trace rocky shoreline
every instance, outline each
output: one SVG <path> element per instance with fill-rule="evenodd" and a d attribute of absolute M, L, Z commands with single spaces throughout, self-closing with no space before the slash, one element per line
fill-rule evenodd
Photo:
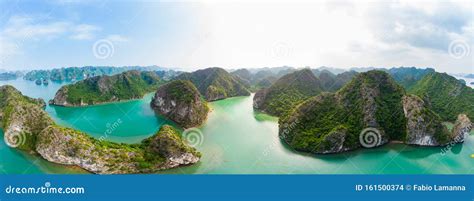
<path fill-rule="evenodd" d="M 79 107 L 125 101 L 139 99 L 158 88 L 162 83 L 161 79 L 153 72 L 128 71 L 123 73 L 112 76 L 99 76 L 86 79 L 73 84 L 63 86 L 58 90 L 53 99 L 49 101 L 50 105 L 69 107 Z"/>
<path fill-rule="evenodd" d="M 156 92 L 150 104 L 155 112 L 168 118 L 185 128 L 197 127 L 206 121 L 209 110 L 206 101 L 202 99 L 199 92 L 193 84 L 188 81 L 176 80 L 162 86 Z"/>
<path fill-rule="evenodd" d="M 201 154 L 186 144 L 175 129 L 167 125 L 163 125 L 158 133 L 139 144 L 120 144 L 96 139 L 84 133 L 57 125 L 54 122 L 44 110 L 45 103 L 41 100 L 26 97 L 13 87 L 9 86 L 0 86 L 0 120 L 6 142 L 10 147 L 20 149 L 33 154 L 38 154 L 43 158 L 54 163 L 77 166 L 88 171 L 99 174 L 118 174 L 141 173 L 150 173 L 158 171 L 196 163 L 200 160 Z"/>
<path fill-rule="evenodd" d="M 301 104 L 290 113 L 279 120 L 279 135 L 282 140 L 296 150 L 318 154 L 338 153 L 353 150 L 364 147 L 369 148 L 381 146 L 392 141 L 397 141 L 412 145 L 423 146 L 445 146 L 455 143 L 462 143 L 465 135 L 471 131 L 472 123 L 466 114 L 459 114 L 452 130 L 448 131 L 441 118 L 433 111 L 425 101 L 415 95 L 407 95 L 403 88 L 394 82 L 387 73 L 380 71 L 370 71 L 358 75 L 354 80 L 336 93 L 323 93 L 308 100 Z"/>

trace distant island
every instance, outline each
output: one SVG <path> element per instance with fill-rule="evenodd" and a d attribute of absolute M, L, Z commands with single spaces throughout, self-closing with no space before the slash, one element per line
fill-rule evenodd
<path fill-rule="evenodd" d="M 465 78 L 469 78 L 474 79 L 474 74 L 469 74 L 464 76 Z"/>
<path fill-rule="evenodd" d="M 45 80 L 49 80 L 55 82 L 73 82 L 78 81 L 97 76 L 109 75 L 113 75 L 133 70 L 142 71 L 163 71 L 163 78 L 164 76 L 164 72 L 168 72 L 168 69 L 156 66 L 132 66 L 120 67 L 98 66 L 86 66 L 84 67 L 76 67 L 58 68 L 50 70 L 33 70 L 28 72 L 24 75 L 24 79 L 30 81 Z M 174 73 L 176 71 L 170 71 L 170 73 Z"/>
<path fill-rule="evenodd" d="M 134 70 L 128 71 L 112 76 L 98 76 L 90 78 L 71 84 L 61 87 L 53 99 L 49 103 L 53 105 L 64 106 L 83 106 L 99 104 L 113 102 L 136 99 L 142 98 L 147 93 L 149 93 L 157 89 L 163 82 L 155 72 L 141 72 Z"/>
<path fill-rule="evenodd" d="M 23 76 L 23 73 L 19 71 L 15 72 L 1 72 L 0 75 L 0 81 L 3 81 L 14 80 L 18 78 Z"/>

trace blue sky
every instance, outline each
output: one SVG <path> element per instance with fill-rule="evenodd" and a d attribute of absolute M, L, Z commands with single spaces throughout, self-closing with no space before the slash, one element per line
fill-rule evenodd
<path fill-rule="evenodd" d="M 190 70 L 212 66 L 228 68 L 277 66 L 288 65 L 298 67 L 309 66 L 313 67 L 326 66 L 345 68 L 367 66 L 385 67 L 406 66 L 433 67 L 442 72 L 474 73 L 473 45 L 474 41 L 474 6 L 472 1 L 352 1 L 346 0 L 324 1 L 293 1 L 274 3 L 267 1 L 237 1 L 222 3 L 211 1 L 176 2 L 109 0 L 57 0 L 37 1 L 1 0 L 0 5 L 0 68 L 9 69 L 31 69 L 94 65 L 156 65 Z"/>

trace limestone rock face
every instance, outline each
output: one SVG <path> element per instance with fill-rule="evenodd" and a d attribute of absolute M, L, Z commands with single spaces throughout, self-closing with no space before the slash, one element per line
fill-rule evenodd
<path fill-rule="evenodd" d="M 206 99 L 210 101 L 217 100 L 219 100 L 227 98 L 227 94 L 226 91 L 212 85 L 208 87 L 205 94 Z"/>
<path fill-rule="evenodd" d="M 183 165 L 189 165 L 198 162 L 201 156 L 194 148 L 190 147 L 184 143 L 177 132 L 170 126 L 164 125 L 156 135 L 144 140 L 139 146 L 135 145 L 119 144 L 111 142 L 100 141 L 90 137 L 83 133 L 68 128 L 64 128 L 57 126 L 50 126 L 41 132 L 38 136 L 38 140 L 36 144 L 36 151 L 45 159 L 51 162 L 67 165 L 75 165 L 94 173 L 101 174 L 116 174 L 145 173 L 154 172 L 165 169 L 168 169 Z"/>
<path fill-rule="evenodd" d="M 439 116 L 429 109 L 427 107 L 422 99 L 414 95 L 405 95 L 402 100 L 405 117 L 407 118 L 407 122 L 406 126 L 407 132 L 406 143 L 409 144 L 424 146 L 439 146 L 445 144 L 449 141 L 449 132 L 446 127 L 442 123 L 442 121 Z"/>
<path fill-rule="evenodd" d="M 4 133 L 4 140 L 9 146 L 32 152 L 34 152 L 34 145 L 36 142 L 37 135 L 45 128 L 54 123 L 53 121 L 44 110 L 45 102 L 41 99 L 35 99 L 24 96 L 17 90 L 14 87 L 6 85 L 0 87 L 0 125 L 3 129 Z"/>
<path fill-rule="evenodd" d="M 131 154 L 121 149 L 104 148 L 94 143 L 94 141 L 85 135 L 70 129 L 63 128 L 56 126 L 50 126 L 38 135 L 38 141 L 36 145 L 36 151 L 45 159 L 51 162 L 66 165 L 73 165 L 78 166 L 88 171 L 99 174 L 103 174 L 124 173 L 133 170 L 135 165 L 129 160 L 124 160 L 126 157 L 121 158 L 114 164 L 110 161 L 114 158 L 119 157 L 121 151 L 125 155 Z M 121 170 L 115 167 L 125 167 Z"/>
<path fill-rule="evenodd" d="M 199 92 L 193 84 L 188 81 L 176 80 L 160 87 L 157 91 L 151 103 L 151 107 L 158 113 L 176 122 L 185 128 L 195 127 L 201 125 L 206 119 L 209 110 L 205 101 L 201 99 Z"/>
<path fill-rule="evenodd" d="M 178 132 L 171 127 L 164 125 L 157 134 L 145 140 L 140 144 L 130 145 L 98 140 L 86 134 L 70 128 L 66 128 L 56 125 L 44 110 L 45 104 L 43 100 L 30 98 L 22 95 L 19 91 L 10 86 L 0 86 L 0 125 L 4 132 L 5 142 L 12 148 L 21 149 L 33 154 L 38 154 L 48 161 L 61 164 L 78 166 L 93 173 L 106 174 L 147 173 L 175 167 L 182 165 L 189 165 L 198 162 L 201 156 L 195 149 L 185 144 Z"/>
<path fill-rule="evenodd" d="M 324 137 L 323 142 L 327 142 L 321 146 L 317 146 L 319 147 L 315 150 L 315 152 L 324 154 L 331 153 L 337 153 L 347 151 L 351 149 L 350 147 L 345 146 L 345 142 L 347 134 L 347 129 L 336 129 Z"/>
<path fill-rule="evenodd" d="M 465 142 L 464 141 L 465 136 L 469 134 L 469 132 L 471 132 L 473 125 L 469 118 L 468 118 L 466 114 L 459 114 L 453 128 L 451 136 L 452 140 L 457 143 L 461 142 Z"/>
<path fill-rule="evenodd" d="M 330 93 L 324 92 L 301 103 L 288 114 L 279 119 L 279 134 L 281 139 L 295 149 L 301 151 L 320 154 L 337 153 L 364 147 L 370 148 L 380 146 L 387 143 L 391 140 L 399 140 L 405 138 L 405 131 L 402 129 L 405 125 L 405 121 L 401 99 L 405 92 L 387 73 L 380 71 L 371 71 L 359 74 L 347 85 L 335 93 Z"/>
<path fill-rule="evenodd" d="M 67 101 L 68 88 L 66 87 L 61 87 L 56 93 L 54 99 L 50 100 L 49 103 L 49 104 L 53 105 L 66 106 L 68 107 L 73 106 L 83 106 L 85 105 L 81 100 L 79 104 L 72 104 Z"/>
<path fill-rule="evenodd" d="M 423 99 L 415 95 L 407 95 L 404 89 L 393 80 L 385 71 L 369 71 L 357 75 L 351 82 L 335 93 L 323 93 L 311 98 L 294 108 L 291 113 L 279 119 L 279 134 L 281 139 L 296 150 L 320 154 L 336 153 L 363 147 L 370 148 L 380 146 L 391 141 L 402 141 L 409 145 L 428 146 L 444 146 L 454 143 L 459 143 L 463 141 L 466 134 L 472 130 L 472 124 L 467 115 L 463 114 L 458 115 L 457 120 L 451 133 L 443 123 L 445 120 L 432 110 L 433 106 L 428 99 Z"/>
<path fill-rule="evenodd" d="M 253 99 L 253 107 L 258 110 L 260 110 L 261 109 L 266 97 L 267 92 L 268 94 L 268 90 L 267 87 L 256 92 Z"/>
<path fill-rule="evenodd" d="M 152 153 L 159 153 L 167 159 L 166 166 L 170 168 L 182 165 L 188 165 L 193 164 L 199 161 L 201 156 L 195 149 L 185 144 L 175 130 L 170 126 L 165 125 L 161 128 L 159 133 L 149 139 L 145 142 L 146 146 L 146 151 Z"/>

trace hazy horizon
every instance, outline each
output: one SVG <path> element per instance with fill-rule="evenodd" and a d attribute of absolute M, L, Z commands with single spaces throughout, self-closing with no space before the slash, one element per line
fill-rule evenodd
<path fill-rule="evenodd" d="M 79 66 L 57 67 L 44 68 L 22 69 L 19 70 L 15 69 L 4 69 L 0 68 L 0 70 L 10 72 L 14 72 L 18 71 L 22 72 L 26 71 L 27 72 L 37 70 L 49 70 L 67 68 L 72 68 L 95 67 L 110 67 L 114 68 L 135 67 L 152 67 L 161 68 L 169 70 L 175 70 L 179 71 L 190 72 L 202 69 L 208 68 L 212 68 L 216 67 L 226 69 L 224 70 L 231 71 L 241 69 L 246 69 L 250 70 L 254 69 L 275 68 L 290 68 L 301 69 L 306 68 L 315 69 L 319 69 L 323 68 L 324 69 L 343 70 L 348 71 L 358 69 L 368 69 L 372 68 L 379 69 L 403 68 L 410 68 L 414 67 L 418 69 L 423 69 L 432 68 L 436 70 L 435 68 L 431 67 L 404 66 L 392 67 L 375 67 L 371 66 L 365 67 L 362 66 L 358 67 L 341 67 L 319 66 L 320 67 L 304 66 L 300 67 L 294 66 L 275 66 L 253 67 L 249 67 L 227 68 L 217 66 L 213 66 L 196 68 L 191 69 L 191 68 L 168 67 L 164 66 L 154 65 L 137 65 L 115 66 L 99 66 L 87 65 L 85 66 Z M 470 73 L 457 73 L 445 72 L 452 74 L 472 74 Z M 437 71 L 437 72 L 445 73 L 441 71 Z"/>
<path fill-rule="evenodd" d="M 228 69 L 274 67 L 284 66 L 317 68 L 323 66 L 345 69 L 356 67 L 392 68 L 401 66 L 423 68 L 432 68 L 440 72 L 474 74 L 474 59 L 472 51 L 474 44 L 474 3 L 470 1 L 407 1 L 403 0 L 365 1 L 339 0 L 332 1 L 298 2 L 284 1 L 276 3 L 260 1 L 254 2 L 235 2 L 219 3 L 207 0 L 187 2 L 134 1 L 125 0 L 116 2 L 102 1 L 51 0 L 46 2 L 7 0 L 0 3 L 0 70 L 31 70 L 91 66 L 149 66 L 154 65 L 190 71 L 214 66 Z"/>

